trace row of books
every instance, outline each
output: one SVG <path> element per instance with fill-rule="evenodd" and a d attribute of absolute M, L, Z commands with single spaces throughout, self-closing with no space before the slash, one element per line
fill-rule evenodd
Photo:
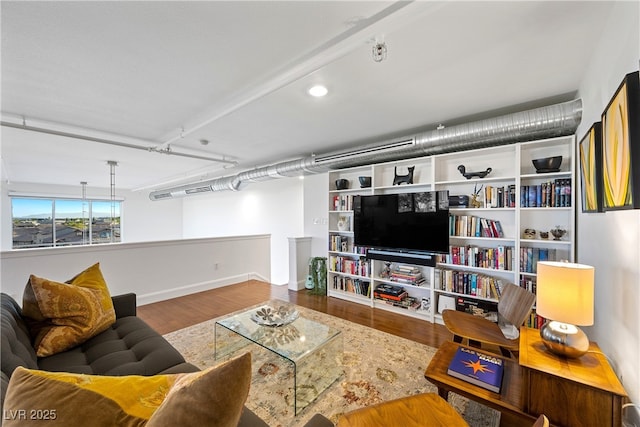
<path fill-rule="evenodd" d="M 338 272 L 368 277 L 370 274 L 370 269 L 371 265 L 369 261 L 363 257 L 356 259 L 340 256 L 329 256 L 329 271 Z"/>
<path fill-rule="evenodd" d="M 333 289 L 349 292 L 369 297 L 370 295 L 370 282 L 343 276 L 333 276 Z"/>
<path fill-rule="evenodd" d="M 522 272 L 533 273 L 537 273 L 537 261 L 555 261 L 557 255 L 555 249 L 549 248 L 542 248 L 520 247 L 520 269 Z"/>
<path fill-rule="evenodd" d="M 333 195 L 332 206 L 334 211 L 349 211 L 353 210 L 353 195 Z"/>
<path fill-rule="evenodd" d="M 329 235 L 329 250 L 332 251 L 351 252 L 351 238 L 345 236 L 339 235 Z"/>
<path fill-rule="evenodd" d="M 407 309 L 417 310 L 422 305 L 421 301 L 414 297 L 409 296 L 409 295 L 403 287 L 389 284 L 379 284 L 374 291 L 374 298 L 387 304 L 396 307 Z"/>
<path fill-rule="evenodd" d="M 459 271 L 437 268 L 434 271 L 434 288 L 436 289 L 490 299 L 499 299 L 504 285 L 504 280 L 480 273 L 463 271 Z"/>
<path fill-rule="evenodd" d="M 395 301 L 402 301 L 408 294 L 403 287 L 389 284 L 379 284 L 374 291 L 374 297 L 382 299 L 390 300 Z"/>
<path fill-rule="evenodd" d="M 571 201 L 572 184 L 570 178 L 558 179 L 546 182 L 539 185 L 526 185 L 521 187 L 520 192 L 520 203 L 521 207 L 571 207 Z"/>
<path fill-rule="evenodd" d="M 347 252 L 356 254 L 361 255 L 366 255 L 368 248 L 363 246 L 352 245 L 352 238 L 346 236 L 338 235 L 329 235 L 329 250 L 332 251 Z"/>
<path fill-rule="evenodd" d="M 449 232 L 450 236 L 470 237 L 486 237 L 499 238 L 504 237 L 504 233 L 500 221 L 469 215 L 449 215 Z"/>
<path fill-rule="evenodd" d="M 498 313 L 497 302 L 476 299 L 471 297 L 457 296 L 455 300 L 455 310 L 465 312 L 477 316 L 482 317 L 493 322 L 498 322 Z"/>
<path fill-rule="evenodd" d="M 484 187 L 484 208 L 499 208 L 510 207 L 512 208 L 516 206 L 516 188 L 515 184 L 499 187 L 490 186 L 490 185 Z"/>
<path fill-rule="evenodd" d="M 392 281 L 411 285 L 415 286 L 419 286 L 423 285 L 426 281 L 423 275 L 421 270 L 415 266 L 399 264 L 397 265 L 390 271 L 388 279 Z"/>
<path fill-rule="evenodd" d="M 513 266 L 514 247 L 509 246 L 498 246 L 494 248 L 485 248 L 471 245 L 463 246 L 455 246 L 451 245 L 448 254 L 440 254 L 436 256 L 437 263 L 444 263 L 474 267 L 513 271 Z"/>
<path fill-rule="evenodd" d="M 407 296 L 398 301 L 381 298 L 375 298 L 387 304 L 396 307 L 407 309 L 417 310 L 421 308 L 421 301 L 414 297 Z"/>
<path fill-rule="evenodd" d="M 521 276 L 519 283 L 520 286 L 526 289 L 535 294 L 537 293 L 537 283 L 535 279 L 535 277 L 525 276 Z"/>
<path fill-rule="evenodd" d="M 539 315 L 534 311 L 532 311 L 529 316 L 525 321 L 525 326 L 536 329 L 541 329 L 544 324 L 546 320 L 547 319 Z"/>

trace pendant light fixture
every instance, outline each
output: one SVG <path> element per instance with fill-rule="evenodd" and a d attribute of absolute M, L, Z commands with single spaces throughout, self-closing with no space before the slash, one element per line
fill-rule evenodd
<path fill-rule="evenodd" d="M 115 226 L 116 218 L 116 212 L 115 189 L 115 168 L 118 164 L 117 161 L 108 161 L 107 163 L 110 168 L 110 231 L 110 242 L 113 243 L 115 242 L 115 236 L 116 224 Z"/>

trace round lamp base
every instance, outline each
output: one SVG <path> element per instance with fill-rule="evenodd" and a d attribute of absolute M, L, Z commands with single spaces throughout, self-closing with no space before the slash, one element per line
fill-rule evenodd
<path fill-rule="evenodd" d="M 558 355 L 569 358 L 579 358 L 587 352 L 589 347 L 589 340 L 585 333 L 579 328 L 573 325 L 555 321 L 547 321 L 540 330 L 540 335 L 544 344 L 549 351 Z"/>

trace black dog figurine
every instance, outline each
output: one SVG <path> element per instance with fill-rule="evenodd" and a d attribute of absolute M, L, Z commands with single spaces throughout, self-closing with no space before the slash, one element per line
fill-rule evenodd
<path fill-rule="evenodd" d="M 403 183 L 409 184 L 413 184 L 413 174 L 415 167 L 416 166 L 411 166 L 413 167 L 408 167 L 408 174 L 406 175 L 398 175 L 397 172 L 397 167 L 394 167 L 394 176 L 393 185 L 399 185 Z"/>
<path fill-rule="evenodd" d="M 466 172 L 466 169 L 464 165 L 459 165 L 457 168 L 463 176 L 467 179 L 469 179 L 473 177 L 483 178 L 487 176 L 492 170 L 492 168 L 488 167 L 485 171 L 475 172 Z"/>

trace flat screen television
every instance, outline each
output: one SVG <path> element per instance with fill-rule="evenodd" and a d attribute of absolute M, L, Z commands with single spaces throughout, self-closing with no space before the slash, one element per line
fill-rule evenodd
<path fill-rule="evenodd" d="M 411 193 L 362 196 L 354 196 L 353 204 L 354 212 L 354 241 L 355 245 L 379 249 L 386 249 L 403 252 L 447 253 L 449 249 L 449 214 L 448 191 L 428 191 Z"/>

